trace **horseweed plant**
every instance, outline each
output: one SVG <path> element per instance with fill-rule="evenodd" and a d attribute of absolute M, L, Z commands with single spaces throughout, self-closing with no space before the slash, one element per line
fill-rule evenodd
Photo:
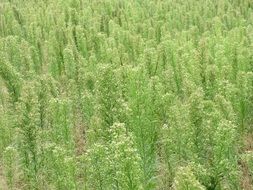
<path fill-rule="evenodd" d="M 0 189 L 53 189 L 148 190 L 158 189 L 193 190 L 253 189 L 252 175 L 253 69 L 253 18 L 252 14 L 253 4 L 252 0 L 166 0 L 105 0 L 101 1 L 77 0 L 31 0 L 27 1 L 13 0 L 0 0 Z"/>

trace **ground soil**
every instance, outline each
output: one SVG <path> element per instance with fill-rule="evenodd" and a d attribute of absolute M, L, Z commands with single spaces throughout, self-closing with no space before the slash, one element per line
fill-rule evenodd
<path fill-rule="evenodd" d="M 3 173 L 2 167 L 0 165 L 0 190 L 8 190 L 8 187 L 4 176 Z"/>
<path fill-rule="evenodd" d="M 241 170 L 243 175 L 242 176 L 241 185 L 243 190 L 253 190 L 253 176 L 251 176 L 249 169 L 247 165 L 248 164 L 243 161 L 241 161 L 240 164 Z M 242 153 L 248 152 L 249 151 L 253 151 L 253 133 L 249 134 L 247 134 L 244 138 L 244 145 Z"/>

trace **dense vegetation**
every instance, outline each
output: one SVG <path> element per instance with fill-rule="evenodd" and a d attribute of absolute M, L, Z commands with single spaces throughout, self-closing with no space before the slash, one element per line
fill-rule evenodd
<path fill-rule="evenodd" d="M 80 190 L 224 190 L 253 190 L 253 23 L 253 0 L 0 0 L 0 189 L 43 190 Z"/>

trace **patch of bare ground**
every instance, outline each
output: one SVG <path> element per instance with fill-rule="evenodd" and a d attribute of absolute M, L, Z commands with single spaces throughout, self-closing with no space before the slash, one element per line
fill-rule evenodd
<path fill-rule="evenodd" d="M 243 190 L 253 190 L 253 177 L 251 173 L 247 163 L 243 160 L 240 160 L 239 164 L 242 172 L 242 175 L 241 186 Z M 243 143 L 242 154 L 244 154 L 248 152 L 253 151 L 253 133 L 245 135 L 244 140 L 243 138 Z"/>
<path fill-rule="evenodd" d="M 8 190 L 8 188 L 5 177 L 4 176 L 2 167 L 0 165 L 0 190 Z"/>
<path fill-rule="evenodd" d="M 74 126 L 75 126 L 73 131 L 75 146 L 75 155 L 77 163 L 81 168 L 82 166 L 82 157 L 84 156 L 86 149 L 85 151 L 86 145 L 86 132 L 87 128 L 83 121 L 81 116 L 80 113 L 81 112 L 75 114 L 76 119 L 75 120 Z M 78 179 L 78 183 L 84 185 L 84 180 L 83 180 L 85 177 L 83 172 L 77 172 L 76 174 Z M 84 168 L 83 167 L 80 171 L 84 170 Z"/>

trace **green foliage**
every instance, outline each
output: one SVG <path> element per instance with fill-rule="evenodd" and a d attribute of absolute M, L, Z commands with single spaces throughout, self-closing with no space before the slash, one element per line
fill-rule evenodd
<path fill-rule="evenodd" d="M 0 5 L 0 166 L 0 189 L 4 180 L 10 189 L 128 189 L 142 189 L 146 190 L 161 189 L 205 189 L 209 190 L 238 189 L 245 189 L 243 178 L 252 174 L 252 148 L 244 147 L 245 137 L 253 132 L 253 53 L 252 16 L 253 4 L 251 0 L 169 0 L 165 1 L 147 0 L 105 0 L 101 1 L 79 0 L 1 0 Z M 253 184 L 245 184 L 250 188 Z"/>
<path fill-rule="evenodd" d="M 142 189 L 141 184 L 142 172 L 141 174 L 140 161 L 141 159 L 134 145 L 132 134 L 127 132 L 124 124 L 116 123 L 111 126 L 109 130 L 109 134 L 111 137 L 111 141 L 104 141 L 96 143 L 90 147 L 87 151 L 87 160 L 88 164 L 87 168 L 88 174 L 88 180 L 90 180 L 89 189 L 129 189 L 133 190 L 138 189 Z"/>
<path fill-rule="evenodd" d="M 36 87 L 34 83 L 30 82 L 24 88 L 24 92 L 21 99 L 18 107 L 19 117 L 17 123 L 18 130 L 19 136 L 19 146 L 20 156 L 22 160 L 22 166 L 25 180 L 27 180 L 28 188 L 31 189 L 37 188 L 37 181 L 39 169 L 39 162 L 38 143 L 39 121 L 39 117 L 38 98 L 36 95 Z"/>
<path fill-rule="evenodd" d="M 203 190 L 205 189 L 198 181 L 191 170 L 191 168 L 189 167 L 182 167 L 177 169 L 177 173 L 175 177 L 175 180 L 173 185 L 173 189 L 178 190 Z"/>

